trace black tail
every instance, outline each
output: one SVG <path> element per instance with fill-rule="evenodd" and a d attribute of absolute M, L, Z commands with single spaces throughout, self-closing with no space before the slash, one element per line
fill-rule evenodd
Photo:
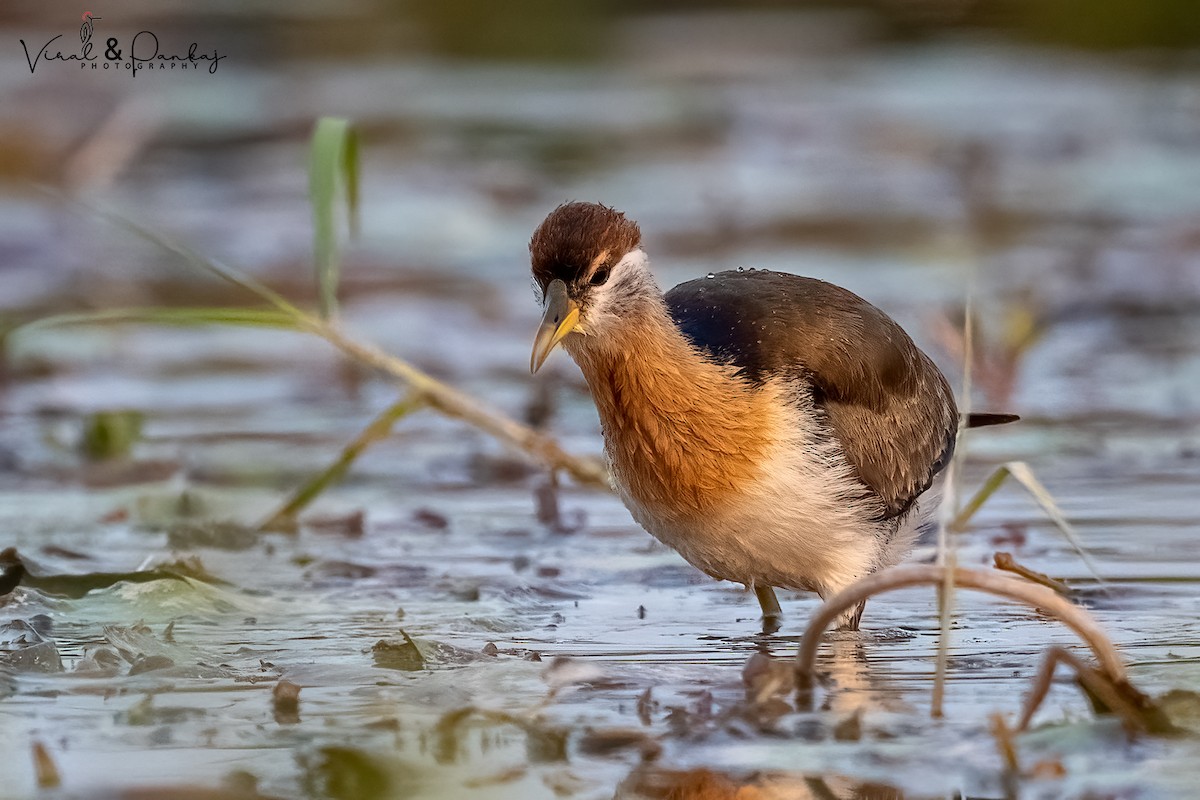
<path fill-rule="evenodd" d="M 976 428 L 997 425 L 1006 424 L 1019 421 L 1020 417 L 1014 414 L 992 413 L 971 413 L 966 415 L 966 428 Z"/>

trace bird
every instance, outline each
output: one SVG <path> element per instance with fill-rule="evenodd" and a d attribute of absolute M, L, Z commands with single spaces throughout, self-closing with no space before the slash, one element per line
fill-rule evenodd
<path fill-rule="evenodd" d="M 598 411 L 612 484 L 631 514 L 644 529 L 712 578 L 740 583 L 754 593 L 761 607 L 764 633 L 775 633 L 783 622 L 775 589 L 813 591 L 825 600 L 860 579 L 904 559 L 938 507 L 932 487 L 954 452 L 960 419 L 951 387 L 938 367 L 888 315 L 854 293 L 825 281 L 778 271 L 737 268 L 688 281 L 662 293 L 651 271 L 638 224 L 613 208 L 591 202 L 569 202 L 555 208 L 534 231 L 529 246 L 533 279 L 544 310 L 530 357 L 534 374 L 559 344 L 579 366 Z M 1012 414 L 971 414 L 962 421 L 967 428 L 1014 421 Z M 843 613 L 836 627 L 858 631 L 865 601 Z"/>

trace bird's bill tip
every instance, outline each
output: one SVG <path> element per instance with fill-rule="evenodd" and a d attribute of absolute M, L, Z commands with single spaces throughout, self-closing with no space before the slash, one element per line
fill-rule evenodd
<path fill-rule="evenodd" d="M 552 282 L 546 293 L 546 305 L 544 315 L 535 338 L 530 363 L 531 373 L 536 373 L 556 346 L 577 326 L 579 319 L 579 306 L 568 296 L 564 282 L 556 280 Z"/>

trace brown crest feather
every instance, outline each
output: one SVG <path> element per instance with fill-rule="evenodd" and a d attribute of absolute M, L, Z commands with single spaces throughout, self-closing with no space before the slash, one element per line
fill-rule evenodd
<path fill-rule="evenodd" d="M 533 234 L 529 246 L 533 276 L 542 292 L 555 279 L 563 280 L 569 287 L 584 283 L 591 273 L 602 266 L 608 266 L 639 246 L 642 237 L 638 225 L 614 209 L 596 203 L 571 202 L 561 205 L 551 212 Z"/>

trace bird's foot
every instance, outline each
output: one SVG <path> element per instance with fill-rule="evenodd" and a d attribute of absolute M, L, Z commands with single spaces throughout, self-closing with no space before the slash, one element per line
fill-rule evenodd
<path fill-rule="evenodd" d="M 866 601 L 863 600 L 845 612 L 840 615 L 834 627 L 834 631 L 858 631 L 863 613 L 864 613 Z"/>

